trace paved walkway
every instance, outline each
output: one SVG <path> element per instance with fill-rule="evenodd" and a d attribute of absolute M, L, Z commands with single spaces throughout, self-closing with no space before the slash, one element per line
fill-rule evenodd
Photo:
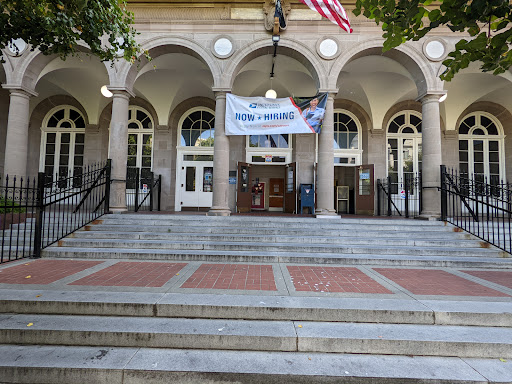
<path fill-rule="evenodd" d="M 484 269 L 380 267 L 376 266 L 339 266 L 319 265 L 238 263 L 234 264 L 203 262 L 178 262 L 106 260 L 92 260 L 40 259 L 15 261 L 0 266 L 0 289 L 31 290 L 133 292 L 143 292 L 246 295 L 263 296 L 293 296 L 375 298 L 383 299 L 491 301 L 512 301 L 512 270 Z"/>

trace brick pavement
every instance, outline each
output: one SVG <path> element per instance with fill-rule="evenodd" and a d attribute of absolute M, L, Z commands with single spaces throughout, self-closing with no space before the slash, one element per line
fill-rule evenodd
<path fill-rule="evenodd" d="M 174 262 L 139 261 L 42 259 L 16 262 L 0 266 L 0 288 L 15 285 L 34 285 L 65 288 L 69 287 L 95 289 L 99 290 L 103 287 L 114 287 L 118 290 L 171 289 L 175 292 L 213 293 L 225 290 L 257 295 L 261 291 L 270 294 L 306 295 L 313 294 L 318 296 L 336 294 L 396 297 L 405 297 L 411 295 L 474 297 L 502 299 L 512 297 L 512 271 L 424 268 L 402 268 L 386 267 L 302 265 L 293 264 L 281 266 L 277 264 L 239 264 L 191 262 L 178 263 Z"/>

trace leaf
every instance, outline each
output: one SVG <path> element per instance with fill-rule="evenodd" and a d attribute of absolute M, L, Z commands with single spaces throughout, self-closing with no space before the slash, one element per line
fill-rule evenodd
<path fill-rule="evenodd" d="M 303 326 L 299 324 L 298 327 L 299 328 L 303 328 Z"/>
<path fill-rule="evenodd" d="M 36 298 L 43 296 L 41 295 L 36 295 Z"/>
<path fill-rule="evenodd" d="M 29 275 L 24 278 L 27 279 L 31 278 L 31 275 Z"/>
<path fill-rule="evenodd" d="M 29 327 L 33 326 L 33 323 L 29 323 L 28 322 L 27 327 Z"/>
<path fill-rule="evenodd" d="M 502 358 L 498 359 L 502 362 L 507 362 L 507 360 Z"/>

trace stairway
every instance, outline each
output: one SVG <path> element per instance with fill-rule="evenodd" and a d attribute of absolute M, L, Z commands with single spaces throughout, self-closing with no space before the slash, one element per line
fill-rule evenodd
<path fill-rule="evenodd" d="M 461 232 L 454 226 L 441 222 L 398 219 L 370 219 L 344 218 L 337 220 L 307 218 L 238 216 L 218 217 L 175 215 L 127 215 L 106 215 L 43 251 L 43 257 L 60 258 L 108 258 L 187 261 L 192 260 L 227 262 L 273 262 L 296 263 L 349 264 L 357 265 L 372 264 L 399 266 L 442 266 L 512 268 L 512 259 L 507 259 L 510 255 L 466 233 Z"/>
<path fill-rule="evenodd" d="M 38 291 L 24 290 L 15 296 L 0 290 L 0 383 L 120 383 L 326 383 L 509 383 L 512 378 L 511 364 L 506 360 L 512 358 L 512 306 L 510 302 L 455 302 L 336 298 L 186 294 L 153 293 L 63 292 L 45 292 L 40 299 L 34 299 Z"/>
<path fill-rule="evenodd" d="M 302 264 L 342 266 L 357 265 L 363 270 L 373 266 L 436 268 L 484 268 L 508 272 L 512 260 L 499 250 L 445 223 L 413 220 L 344 218 L 336 220 L 282 217 L 151 215 L 124 214 L 105 216 L 43 251 L 43 259 L 96 259 L 109 266 L 123 260 L 187 261 L 191 267 L 173 275 L 176 290 L 112 286 L 89 286 L 72 283 L 93 271 L 47 286 L 0 287 L 0 383 L 53 384 L 261 383 L 454 384 L 512 383 L 512 288 L 499 297 L 432 297 L 408 294 L 370 295 L 359 293 L 350 295 L 292 291 L 282 287 L 277 291 L 243 291 L 185 289 L 183 284 L 202 262 L 255 263 L 273 263 L 276 270 Z M 98 264 L 93 270 L 105 270 L 107 266 Z"/>

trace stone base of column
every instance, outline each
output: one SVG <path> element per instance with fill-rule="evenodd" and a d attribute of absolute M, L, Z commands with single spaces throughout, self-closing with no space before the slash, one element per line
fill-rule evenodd
<path fill-rule="evenodd" d="M 110 212 L 115 213 L 122 213 L 128 211 L 126 203 L 126 180 L 112 180 L 110 192 Z"/>
<path fill-rule="evenodd" d="M 441 218 L 441 214 L 437 212 L 422 212 L 417 219 L 422 220 L 435 221 L 439 221 Z"/>
<path fill-rule="evenodd" d="M 225 207 L 211 207 L 209 211 L 207 212 L 207 216 L 230 216 L 231 214 L 231 212 L 229 208 Z"/>
<path fill-rule="evenodd" d="M 119 214 L 123 213 L 128 212 L 128 211 L 127 207 L 110 207 L 110 213 L 115 214 Z"/>
<path fill-rule="evenodd" d="M 315 211 L 315 217 L 318 218 L 335 219 L 339 219 L 342 217 L 335 212 L 337 211 L 325 209 L 318 209 L 316 210 Z"/>

